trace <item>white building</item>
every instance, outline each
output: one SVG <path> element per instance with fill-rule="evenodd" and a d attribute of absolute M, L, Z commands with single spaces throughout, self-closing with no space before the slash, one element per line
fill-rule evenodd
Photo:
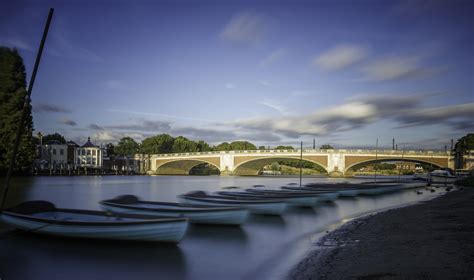
<path fill-rule="evenodd" d="M 75 155 L 75 160 L 74 160 L 76 167 L 89 168 L 101 168 L 103 164 L 103 152 L 100 147 L 96 146 L 91 143 L 90 138 L 88 140 L 83 146 L 76 148 Z"/>
<path fill-rule="evenodd" d="M 56 140 L 51 140 L 46 143 L 46 144 L 42 146 L 42 159 L 46 160 L 50 165 L 49 166 L 50 168 L 57 169 L 61 169 L 66 167 L 67 161 L 67 145 L 60 142 Z"/>

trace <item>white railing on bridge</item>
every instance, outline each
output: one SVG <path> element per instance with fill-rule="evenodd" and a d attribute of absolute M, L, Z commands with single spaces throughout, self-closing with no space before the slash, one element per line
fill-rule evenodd
<path fill-rule="evenodd" d="M 417 155 L 448 156 L 450 152 L 444 151 L 434 151 L 412 150 L 405 151 L 397 150 L 380 150 L 358 149 L 330 149 L 326 150 L 320 149 L 304 149 L 303 153 L 330 154 L 336 153 L 353 154 L 373 154 L 386 155 L 395 154 L 400 155 L 403 153 L 406 155 Z M 300 153 L 299 149 L 295 150 L 247 150 L 225 151 L 215 151 L 197 152 L 175 153 L 158 154 L 154 154 L 154 156 L 161 157 L 192 156 L 197 155 L 206 155 L 229 154 L 241 154 L 270 153 L 289 154 Z"/>

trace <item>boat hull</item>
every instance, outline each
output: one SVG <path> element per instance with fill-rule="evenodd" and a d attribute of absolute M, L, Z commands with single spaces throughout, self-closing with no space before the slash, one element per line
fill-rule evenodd
<path fill-rule="evenodd" d="M 149 210 L 145 210 L 131 209 L 117 206 L 107 205 L 102 205 L 103 208 L 109 211 L 119 213 L 129 213 L 136 214 L 155 215 L 173 217 L 183 217 L 188 218 L 190 222 L 194 223 L 203 224 L 235 225 L 240 225 L 244 223 L 247 219 L 249 214 L 249 210 L 245 209 L 222 210 L 216 211 L 182 212 L 184 211 L 161 211 L 158 209 Z"/>
<path fill-rule="evenodd" d="M 227 200 L 216 201 L 212 200 L 208 200 L 204 198 L 193 198 L 180 196 L 179 198 L 180 202 L 189 204 L 198 205 L 226 206 L 235 206 L 244 208 L 249 210 L 252 214 L 275 215 L 282 215 L 285 210 L 287 205 L 283 202 L 261 203 L 249 203 Z"/>
<path fill-rule="evenodd" d="M 170 222 L 166 222 L 139 224 L 108 225 L 104 226 L 98 225 L 80 225 L 54 224 L 43 221 L 39 221 L 27 220 L 4 212 L 0 217 L 1 221 L 19 229 L 29 231 L 36 233 L 57 236 L 79 238 L 105 239 L 122 240 L 147 241 L 153 241 L 177 243 L 184 237 L 188 224 L 187 220 L 181 220 Z"/>

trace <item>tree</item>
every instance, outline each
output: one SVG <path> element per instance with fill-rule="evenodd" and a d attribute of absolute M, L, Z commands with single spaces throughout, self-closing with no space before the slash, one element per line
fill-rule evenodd
<path fill-rule="evenodd" d="M 115 145 L 114 147 L 113 143 L 110 143 L 106 144 L 106 153 L 108 157 L 110 157 L 114 156 L 114 151 Z"/>
<path fill-rule="evenodd" d="M 66 142 L 66 140 L 61 134 L 57 133 L 53 133 L 55 134 L 49 134 L 45 136 L 42 137 L 42 142 L 43 144 L 47 144 L 50 141 L 54 140 L 58 141 L 63 144 L 67 143 Z"/>
<path fill-rule="evenodd" d="M 182 136 L 177 136 L 179 137 L 175 138 L 172 147 L 172 152 L 175 153 L 191 152 L 195 152 L 199 151 L 198 148 L 198 143 L 197 143 L 186 138 Z"/>
<path fill-rule="evenodd" d="M 230 144 L 231 146 L 231 150 L 257 150 L 257 147 L 253 144 L 247 141 L 235 141 Z"/>
<path fill-rule="evenodd" d="M 209 144 L 202 140 L 199 140 L 197 144 L 198 151 L 203 152 L 207 151 L 211 151 L 213 150 L 212 147 L 209 146 Z"/>
<path fill-rule="evenodd" d="M 258 149 L 261 150 L 266 150 L 266 147 L 264 146 L 259 146 Z"/>
<path fill-rule="evenodd" d="M 26 95 L 26 75 L 23 61 L 17 50 L 4 47 L 0 47 L 0 174 L 4 174 L 8 168 L 13 150 L 13 144 L 15 141 L 17 129 L 20 122 Z M 23 130 L 14 168 L 15 171 L 26 171 L 30 168 L 35 156 L 35 150 L 32 137 L 33 129 L 33 121 L 31 111 L 31 103 L 28 99 L 26 110 L 26 117 L 23 126 Z"/>
<path fill-rule="evenodd" d="M 174 141 L 173 137 L 167 134 L 162 134 L 144 139 L 141 144 L 141 152 L 145 154 L 154 154 L 171 153 Z"/>
<path fill-rule="evenodd" d="M 274 171 L 278 171 L 280 170 L 280 166 L 278 162 L 275 162 L 271 163 L 271 170 Z"/>
<path fill-rule="evenodd" d="M 325 144 L 321 146 L 320 149 L 327 149 L 325 150 L 330 149 L 334 149 L 331 145 L 327 144 Z"/>
<path fill-rule="evenodd" d="M 133 138 L 129 137 L 123 137 L 119 142 L 114 148 L 113 150 L 115 155 L 124 156 L 132 156 L 139 152 L 139 145 Z"/>
<path fill-rule="evenodd" d="M 216 146 L 215 145 L 215 150 L 218 151 L 227 151 L 232 150 L 231 144 L 228 143 L 228 142 L 224 142 L 220 144 Z"/>
<path fill-rule="evenodd" d="M 281 150 L 294 150 L 294 147 L 290 146 L 285 146 L 279 145 L 281 146 L 278 146 L 274 149 Z"/>

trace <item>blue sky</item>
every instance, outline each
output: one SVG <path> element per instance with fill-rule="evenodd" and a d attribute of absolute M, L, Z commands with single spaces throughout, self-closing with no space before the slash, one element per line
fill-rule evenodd
<path fill-rule="evenodd" d="M 0 12 L 0 45 L 16 47 L 24 58 L 29 77 L 49 6 L 56 9 L 33 94 L 34 118 L 35 129 L 43 134 L 57 132 L 81 144 L 89 135 L 96 143 L 117 142 L 122 136 L 131 136 L 138 140 L 160 133 L 185 136 L 195 140 L 202 139 L 212 143 L 237 140 L 248 140 L 260 145 L 298 144 L 300 140 L 311 146 L 314 137 L 318 145 L 328 143 L 338 147 L 373 147 L 378 137 L 382 147 L 391 147 L 392 138 L 413 148 L 442 149 L 452 138 L 456 139 L 473 130 L 474 102 L 474 36 L 474 5 L 468 1 L 154 1 L 5 1 Z"/>

